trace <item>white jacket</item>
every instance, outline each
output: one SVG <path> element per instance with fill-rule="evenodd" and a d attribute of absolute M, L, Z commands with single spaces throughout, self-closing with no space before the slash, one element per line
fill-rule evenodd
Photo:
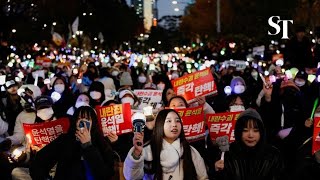
<path fill-rule="evenodd" d="M 36 113 L 34 112 L 29 112 L 23 111 L 17 116 L 14 129 L 13 134 L 12 136 L 6 137 L 8 138 L 12 141 L 12 145 L 16 145 L 24 143 L 25 139 L 25 133 L 23 127 L 23 123 L 28 124 L 34 124 L 35 122 L 36 117 Z"/>
<path fill-rule="evenodd" d="M 107 89 L 116 90 L 116 89 L 113 79 L 108 77 L 104 77 L 98 80 L 98 81 L 102 83 L 104 85 L 104 89 Z"/>
<path fill-rule="evenodd" d="M 161 152 L 160 159 L 163 171 L 163 179 L 166 180 L 170 179 L 175 180 L 183 180 L 183 161 L 181 157 L 183 153 L 183 149 L 180 145 L 180 140 L 178 139 L 171 144 L 163 140 L 163 149 Z M 144 173 L 144 161 L 152 161 L 152 154 L 150 145 L 143 148 L 142 156 L 137 160 L 133 158 L 132 154 L 134 150 L 134 147 L 129 151 L 124 163 L 124 167 L 123 171 L 124 175 L 127 180 L 149 179 L 153 179 L 153 175 L 149 175 Z M 204 180 L 208 179 L 206 168 L 204 161 L 201 156 L 196 149 L 191 146 L 191 151 L 192 159 L 197 175 L 197 180 Z M 177 152 L 179 155 L 178 157 Z"/>
<path fill-rule="evenodd" d="M 1 115 L 0 118 L 0 142 L 2 142 L 5 138 L 7 136 L 8 124 L 8 123 L 1 118 Z"/>

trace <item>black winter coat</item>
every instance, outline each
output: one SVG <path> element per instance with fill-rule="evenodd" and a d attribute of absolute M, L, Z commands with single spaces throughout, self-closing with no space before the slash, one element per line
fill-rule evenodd
<path fill-rule="evenodd" d="M 31 177 L 35 180 L 42 180 L 46 179 L 51 168 L 57 163 L 57 167 L 56 172 L 54 179 L 57 180 L 86 180 L 85 169 L 81 156 L 87 162 L 90 168 L 92 174 L 95 180 L 106 180 L 111 178 L 114 174 L 114 167 L 113 154 L 112 149 L 107 147 L 103 147 L 102 142 L 100 145 L 96 143 L 92 142 L 94 144 L 84 148 L 80 147 L 80 142 L 76 141 L 75 136 L 68 134 L 64 134 L 60 136 L 37 153 L 34 160 L 31 165 L 30 170 Z"/>
<path fill-rule="evenodd" d="M 241 147 L 235 143 L 230 144 L 230 151 L 225 153 L 224 164 L 224 170 L 220 172 L 216 172 L 216 179 L 219 180 L 276 180 L 282 178 L 283 166 L 283 162 L 279 152 L 276 148 L 272 146 L 266 145 L 262 148 L 260 150 Z"/>

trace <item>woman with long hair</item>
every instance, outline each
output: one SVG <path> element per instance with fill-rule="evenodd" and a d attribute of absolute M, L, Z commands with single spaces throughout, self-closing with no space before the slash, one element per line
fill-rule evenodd
<path fill-rule="evenodd" d="M 196 149 L 189 145 L 184 134 L 182 121 L 178 113 L 171 109 L 163 109 L 157 115 L 155 121 L 155 127 L 149 144 L 143 147 L 143 133 L 135 132 L 133 140 L 134 147 L 132 147 L 128 154 L 124 164 L 124 175 L 126 179 L 154 179 L 158 180 L 167 179 L 177 180 L 182 179 L 186 180 L 201 179 L 208 179 L 205 165 L 202 158 Z"/>
<path fill-rule="evenodd" d="M 49 171 L 57 163 L 56 173 L 53 179 L 62 179 L 77 180 L 94 179 L 101 180 L 110 179 L 114 173 L 113 154 L 111 146 L 109 141 L 103 137 L 102 132 L 99 128 L 96 111 L 88 106 L 80 106 L 75 112 L 71 121 L 69 130 L 67 134 L 63 134 L 39 151 L 31 165 L 30 170 L 31 175 L 34 180 L 42 180 L 48 177 Z"/>
<path fill-rule="evenodd" d="M 232 144 L 231 142 L 229 151 L 225 152 L 224 159 L 219 157 L 220 160 L 216 161 L 214 165 L 215 169 L 215 174 L 214 172 L 215 179 L 224 180 L 270 180 L 283 179 L 283 163 L 282 158 L 278 149 L 266 143 L 266 133 L 263 122 L 259 114 L 256 110 L 250 108 L 240 114 L 235 125 L 235 140 Z"/>

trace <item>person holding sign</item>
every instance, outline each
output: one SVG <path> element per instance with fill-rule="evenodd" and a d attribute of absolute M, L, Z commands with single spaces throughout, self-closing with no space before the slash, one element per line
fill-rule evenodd
<path fill-rule="evenodd" d="M 72 92 L 70 91 L 68 83 L 67 83 L 65 78 L 62 76 L 56 78 L 53 84 L 53 88 L 50 93 L 50 95 L 52 98 L 54 93 L 58 93 L 60 98 L 56 99 L 54 99 L 54 103 L 53 107 L 54 111 L 56 114 L 57 118 L 65 117 L 69 107 L 71 106 L 74 99 Z"/>
<path fill-rule="evenodd" d="M 114 174 L 113 165 L 113 154 L 110 142 L 105 139 L 99 127 L 97 117 L 95 110 L 88 106 L 82 106 L 76 110 L 71 121 L 69 130 L 67 134 L 63 134 L 39 151 L 31 165 L 30 170 L 31 177 L 35 180 L 42 180 L 47 178 L 50 170 L 56 163 L 57 165 L 56 171 L 54 179 L 67 179 L 71 180 L 82 179 L 93 179 L 102 180 L 109 179 Z"/>
<path fill-rule="evenodd" d="M 124 175 L 126 179 L 170 179 L 174 180 L 185 179 L 197 179 L 199 180 L 208 179 L 205 165 L 203 160 L 197 150 L 190 146 L 185 137 L 183 129 L 182 121 L 177 112 L 171 109 L 165 109 L 160 111 L 156 117 L 156 123 L 150 143 L 149 145 L 143 146 L 143 133 L 137 132 L 134 135 L 133 141 L 134 147 L 132 147 L 128 154 L 124 164 Z"/>
<path fill-rule="evenodd" d="M 225 152 L 224 160 L 221 159 L 215 162 L 214 167 L 215 171 L 214 175 L 216 179 L 223 180 L 263 180 L 280 179 L 282 175 L 283 169 L 283 162 L 279 150 L 274 147 L 267 144 L 266 143 L 264 126 L 261 118 L 257 111 L 253 109 L 248 109 L 241 113 L 238 118 L 236 123 L 235 130 L 235 140 L 232 144 L 231 142 L 229 151 Z"/>

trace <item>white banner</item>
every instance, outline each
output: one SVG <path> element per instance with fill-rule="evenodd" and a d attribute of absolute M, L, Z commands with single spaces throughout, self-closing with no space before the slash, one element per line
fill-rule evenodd
<path fill-rule="evenodd" d="M 144 107 L 148 106 L 152 106 L 154 110 L 155 109 L 160 108 L 162 105 L 161 101 L 162 99 L 162 90 L 147 90 L 142 89 L 138 90 L 134 90 L 135 95 L 138 97 L 141 103 L 140 102 L 139 109 L 141 109 L 141 111 Z"/>

